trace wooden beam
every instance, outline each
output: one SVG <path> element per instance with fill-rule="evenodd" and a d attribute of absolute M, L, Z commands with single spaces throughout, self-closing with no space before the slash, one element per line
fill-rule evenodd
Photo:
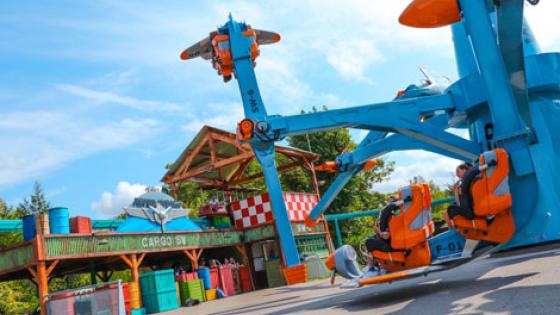
<path fill-rule="evenodd" d="M 198 253 L 196 253 L 196 259 L 199 260 L 203 252 L 203 248 L 200 248 L 198 251 Z"/>
<path fill-rule="evenodd" d="M 229 179 L 227 179 L 228 182 L 234 180 L 232 181 L 239 179 L 243 174 L 246 170 L 250 163 L 253 161 L 254 157 L 255 156 L 253 156 L 240 163 L 239 167 L 232 175 Z"/>
<path fill-rule="evenodd" d="M 263 177 L 264 176 L 262 172 L 257 174 L 256 174 L 231 182 L 231 185 L 237 185 L 247 183 Z M 279 167 L 277 169 L 279 173 L 288 171 L 301 165 L 298 163 L 293 162 Z"/>
<path fill-rule="evenodd" d="M 319 160 L 320 157 L 316 154 L 308 152 L 303 152 L 285 147 L 278 146 L 275 148 L 276 152 L 280 153 L 286 156 L 293 156 L 306 159 L 314 162 L 315 161 Z"/>
<path fill-rule="evenodd" d="M 37 272 L 32 268 L 28 266 L 27 268 L 26 266 L 26 268 L 35 280 L 36 278 L 37 280 L 38 275 L 37 277 Z"/>
<path fill-rule="evenodd" d="M 238 148 L 239 150 L 244 152 L 248 151 L 252 152 L 250 145 L 246 144 L 241 144 L 237 141 L 236 136 L 232 134 L 232 137 L 227 137 L 223 135 L 215 133 L 213 135 L 214 139 L 231 144 Z"/>
<path fill-rule="evenodd" d="M 50 275 L 59 262 L 59 260 L 56 260 L 51 263 L 51 264 L 48 268 L 46 272 L 47 272 L 47 277 L 50 276 Z"/>
<path fill-rule="evenodd" d="M 211 161 L 212 163 L 216 163 L 216 154 L 215 149 L 214 140 L 212 136 L 212 134 L 210 134 L 210 136 L 208 140 L 208 142 L 210 150 L 210 155 Z"/>
<path fill-rule="evenodd" d="M 190 170 L 180 175 L 179 178 L 184 179 L 197 176 L 202 174 L 213 169 L 217 169 L 243 160 L 254 155 L 252 152 L 246 152 L 241 154 L 227 159 L 221 160 L 215 163 L 209 163 Z"/>
<path fill-rule="evenodd" d="M 191 250 L 184 250 L 185 255 L 186 255 L 191 262 L 191 263 L 193 270 L 196 269 L 198 269 L 198 262 L 203 251 L 203 249 L 198 250 L 198 251 L 195 249 Z"/>
<path fill-rule="evenodd" d="M 236 250 L 239 252 L 242 258 L 242 261 L 243 265 L 248 266 L 249 262 L 249 260 L 246 249 L 244 244 L 238 244 L 240 245 L 235 245 Z"/>
<path fill-rule="evenodd" d="M 189 169 L 191 163 L 194 158 L 199 152 L 206 144 L 208 142 L 209 136 L 210 135 L 206 134 L 199 144 L 198 144 L 188 156 L 183 163 L 175 173 L 176 174 L 181 174 L 185 172 Z"/>
<path fill-rule="evenodd" d="M 223 182 L 213 179 L 206 178 L 194 176 L 194 177 L 187 178 L 189 182 L 194 182 L 211 185 L 221 185 L 222 183 Z M 174 176 L 169 178 L 167 178 L 165 183 L 168 184 L 174 183 L 177 184 L 181 182 L 185 181 L 184 176 Z"/>
<path fill-rule="evenodd" d="M 38 291 L 40 307 L 41 311 L 41 315 L 47 315 L 47 306 L 46 306 L 48 291 L 48 279 L 46 265 L 45 261 L 39 261 L 37 264 L 37 278 L 36 278 L 38 285 Z"/>
<path fill-rule="evenodd" d="M 138 258 L 137 266 L 139 267 L 144 259 L 146 255 L 146 253 L 142 253 L 140 256 L 139 260 Z"/>
<path fill-rule="evenodd" d="M 124 255 L 123 255 L 118 256 L 122 259 L 129 268 L 133 268 L 133 264 L 131 260 Z"/>

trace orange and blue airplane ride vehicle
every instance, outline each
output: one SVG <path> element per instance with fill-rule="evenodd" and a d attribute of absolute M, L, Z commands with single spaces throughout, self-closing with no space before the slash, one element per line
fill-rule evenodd
<path fill-rule="evenodd" d="M 398 19 L 402 25 L 420 28 L 451 27 L 458 71 L 460 78 L 452 82 L 428 75 L 421 85 L 409 85 L 393 101 L 290 116 L 269 115 L 262 99 L 254 70 L 255 60 L 260 54 L 259 45 L 277 43 L 281 37 L 276 33 L 258 30 L 231 18 L 207 38 L 190 47 L 181 54 L 182 59 L 201 57 L 209 60 L 227 83 L 233 76 L 237 79 L 246 117 L 238 125 L 238 140 L 251 145 L 263 169 L 287 270 L 298 268 L 301 264 L 282 196 L 282 190 L 274 161 L 274 143 L 288 136 L 342 128 L 354 128 L 370 131 L 355 150 L 340 154 L 335 161 L 321 166 L 321 170 L 336 171 L 338 175 L 306 218 L 306 225 L 313 226 L 348 181 L 365 168 L 375 167 L 375 159 L 390 151 L 423 150 L 475 164 L 479 172 L 468 192 L 472 202 L 473 217 L 454 216 L 452 220 L 453 229 L 435 235 L 431 212 L 431 195 L 427 185 L 417 183 L 399 190 L 398 211 L 389 222 L 391 251 L 373 250 L 370 254 L 392 273 L 365 279 L 357 267 L 355 250 L 347 245 L 340 247 L 326 264 L 344 277 L 355 280 L 356 286 L 396 280 L 450 268 L 469 261 L 490 249 L 506 249 L 539 244 L 560 239 L 560 102 L 560 53 L 541 53 L 537 42 L 524 18 L 525 4 L 538 5 L 538 0 L 416 0 L 411 2 Z M 468 140 L 447 130 L 452 127 L 468 129 Z"/>

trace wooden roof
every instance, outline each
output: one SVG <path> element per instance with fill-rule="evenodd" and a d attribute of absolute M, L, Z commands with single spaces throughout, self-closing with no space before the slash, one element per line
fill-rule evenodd
<path fill-rule="evenodd" d="M 262 173 L 249 176 L 245 172 L 249 163 L 255 159 L 252 149 L 248 144 L 241 144 L 237 142 L 236 135 L 230 132 L 205 125 L 194 138 L 162 178 L 162 182 L 169 185 L 177 184 L 181 182 L 196 182 L 220 187 L 224 189 L 255 180 L 262 177 Z M 284 172 L 300 166 L 310 170 L 313 163 L 319 159 L 318 155 L 306 151 L 284 146 L 276 146 L 276 152 L 288 157 L 289 162 L 277 167 L 279 172 Z"/>

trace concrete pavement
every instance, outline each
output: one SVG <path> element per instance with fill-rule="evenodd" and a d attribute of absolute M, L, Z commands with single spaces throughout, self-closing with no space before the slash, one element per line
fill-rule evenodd
<path fill-rule="evenodd" d="M 229 315 L 240 314 L 312 314 L 317 315 L 340 314 L 537 314 L 560 314 L 560 244 L 555 246 L 507 254 L 496 257 L 480 259 L 456 268 L 427 276 L 386 284 L 374 285 L 357 289 L 342 289 L 337 286 L 330 286 L 326 280 L 293 286 L 263 290 L 231 297 L 165 313 L 166 315 L 195 314 Z M 339 284 L 345 279 L 337 279 Z"/>

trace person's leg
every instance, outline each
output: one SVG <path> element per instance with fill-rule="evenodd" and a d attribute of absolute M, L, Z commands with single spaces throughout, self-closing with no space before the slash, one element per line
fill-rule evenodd
<path fill-rule="evenodd" d="M 444 219 L 447 225 L 448 229 L 454 228 L 454 226 L 452 222 L 449 217 L 448 212 L 449 211 L 445 211 L 443 214 Z"/>
<path fill-rule="evenodd" d="M 370 251 L 377 250 L 387 252 L 392 251 L 392 249 L 389 243 L 385 240 L 378 238 L 371 237 L 366 239 L 366 247 L 369 253 Z"/>
<path fill-rule="evenodd" d="M 467 209 L 466 209 L 455 204 L 453 204 L 448 207 L 447 214 L 449 219 L 453 219 L 455 216 L 460 215 L 467 219 L 471 220 L 474 219 L 474 214 L 471 210 Z"/>

